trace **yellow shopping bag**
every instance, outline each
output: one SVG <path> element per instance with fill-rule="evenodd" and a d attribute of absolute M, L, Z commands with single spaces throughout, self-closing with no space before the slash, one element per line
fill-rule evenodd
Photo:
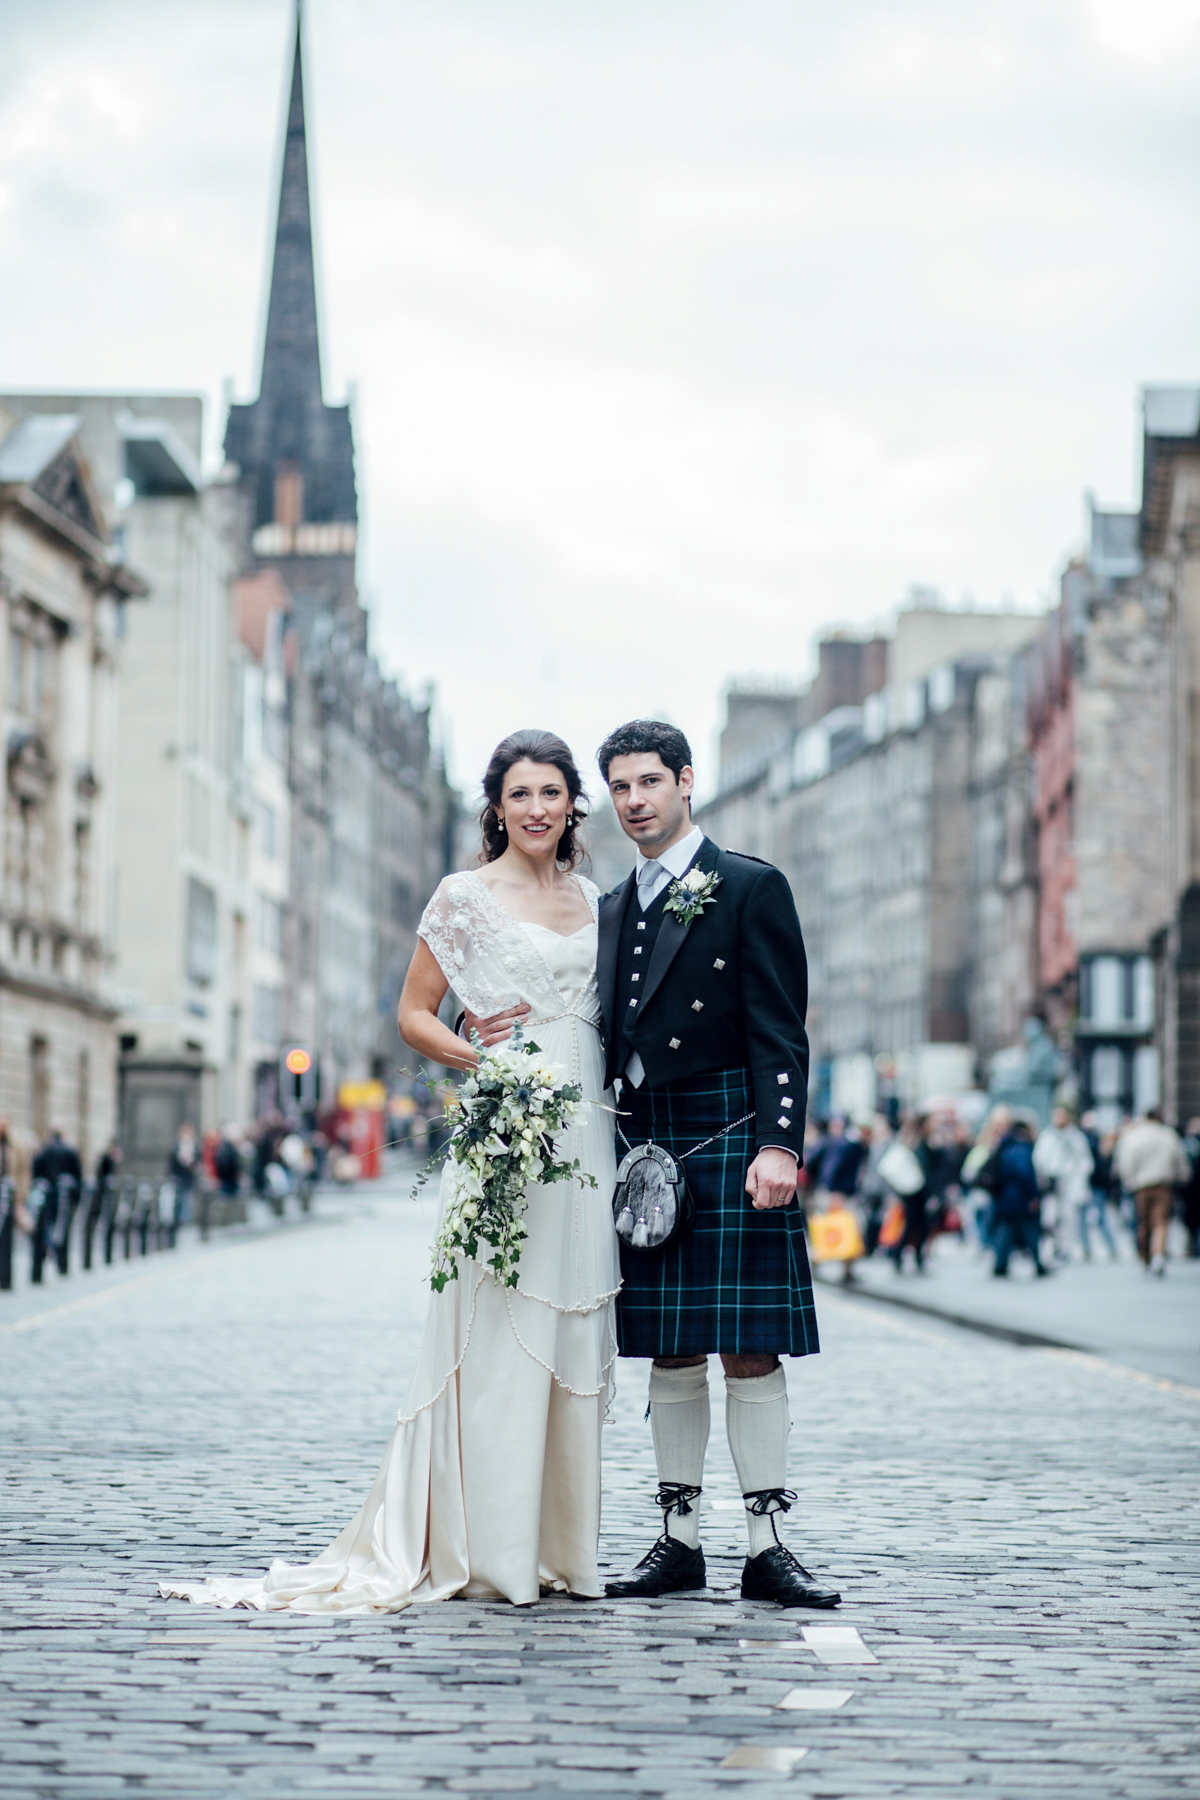
<path fill-rule="evenodd" d="M 813 1260 L 818 1263 L 829 1262 L 849 1262 L 861 1258 L 865 1252 L 860 1226 L 854 1213 L 846 1206 L 836 1205 L 821 1213 L 814 1214 L 808 1221 L 808 1231 Z"/>

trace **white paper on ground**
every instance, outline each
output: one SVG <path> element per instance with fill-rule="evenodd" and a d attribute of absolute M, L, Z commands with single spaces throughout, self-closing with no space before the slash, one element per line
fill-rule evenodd
<path fill-rule="evenodd" d="M 853 1696 L 853 1690 L 840 1690 L 814 1685 L 812 1686 L 792 1688 L 776 1706 L 775 1710 L 836 1710 L 845 1705 Z"/>
<path fill-rule="evenodd" d="M 877 1659 L 864 1644 L 856 1628 L 849 1626 L 806 1626 L 801 1627 L 805 1643 L 824 1663 L 876 1663 Z"/>
<path fill-rule="evenodd" d="M 793 1746 L 769 1746 L 744 1744 L 738 1747 L 718 1765 L 722 1768 L 738 1768 L 755 1769 L 789 1774 L 807 1753 L 807 1747 Z"/>

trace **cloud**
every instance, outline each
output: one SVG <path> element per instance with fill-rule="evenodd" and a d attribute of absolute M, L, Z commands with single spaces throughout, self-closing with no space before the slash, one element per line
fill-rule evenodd
<path fill-rule="evenodd" d="M 1139 381 L 1196 378 L 1200 275 L 1193 195 L 1200 3 L 1102 0 L 851 0 L 827 9 L 769 0 L 736 10 L 709 0 L 614 0 L 600 8 L 511 0 L 308 0 L 309 92 L 328 396 L 355 380 L 364 520 L 362 571 L 380 645 L 413 682 L 436 678 L 465 774 L 508 727 L 537 717 L 589 745 L 619 716 L 665 703 L 705 743 L 729 669 L 798 672 L 823 621 L 864 624 L 887 613 L 914 580 L 1034 605 L 1077 540 L 1085 486 L 1119 504 L 1136 493 L 1135 399 Z M 289 32 L 290 0 L 212 0 L 190 8 L 123 0 L 9 0 L 0 88 L 0 384 L 202 387 L 211 396 L 209 459 L 219 452 L 221 380 L 254 393 Z"/>

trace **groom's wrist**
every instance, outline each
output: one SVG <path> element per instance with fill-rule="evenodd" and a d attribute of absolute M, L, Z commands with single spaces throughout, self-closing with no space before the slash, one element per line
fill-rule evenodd
<path fill-rule="evenodd" d="M 762 1143 L 757 1146 L 758 1152 L 768 1149 L 780 1150 L 794 1159 L 798 1166 L 800 1160 L 798 1152 L 793 1146 L 771 1143 Z"/>

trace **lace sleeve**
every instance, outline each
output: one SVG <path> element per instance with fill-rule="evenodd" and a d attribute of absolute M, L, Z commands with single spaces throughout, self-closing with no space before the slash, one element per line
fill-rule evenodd
<path fill-rule="evenodd" d="M 418 935 L 427 943 L 452 990 L 464 1005 L 481 1016 L 489 1015 L 521 997 L 518 957 L 500 941 L 499 924 L 487 889 L 475 874 L 462 872 L 445 877 L 427 906 L 418 927 Z M 523 935 L 515 950 L 525 949 Z"/>
<path fill-rule="evenodd" d="M 426 906 L 417 929 L 419 937 L 427 943 L 450 986 L 460 995 L 473 937 L 478 940 L 478 921 L 474 916 L 477 909 L 470 879 L 462 874 L 453 874 L 443 879 Z"/>

